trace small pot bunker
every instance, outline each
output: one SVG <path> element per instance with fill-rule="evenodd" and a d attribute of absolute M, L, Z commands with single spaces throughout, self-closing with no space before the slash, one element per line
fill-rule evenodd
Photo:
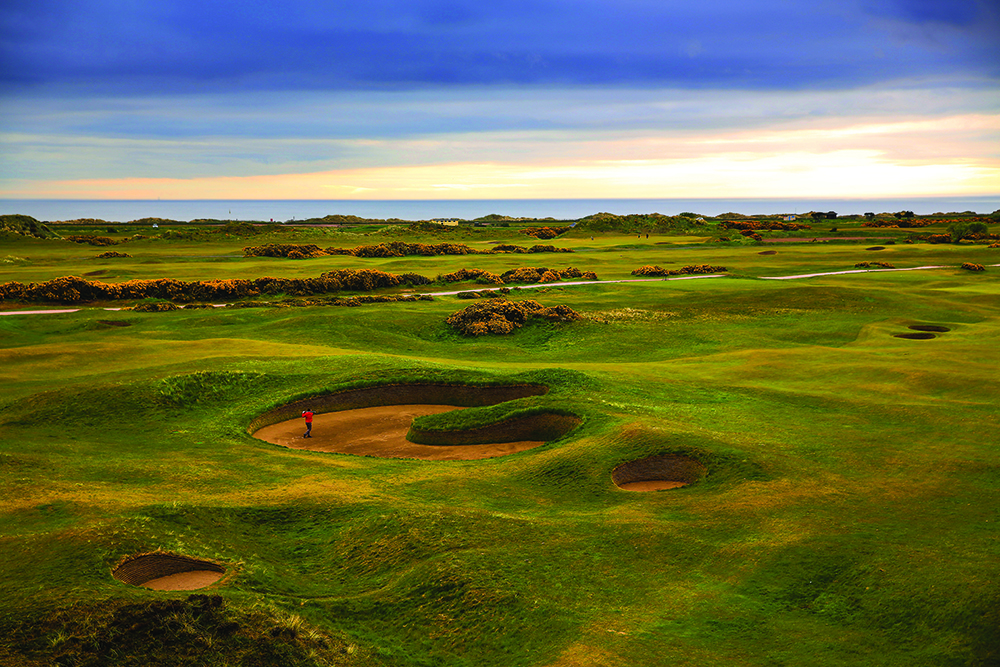
<path fill-rule="evenodd" d="M 706 467 L 694 458 L 677 454 L 665 454 L 652 456 L 618 465 L 611 473 L 612 481 L 620 488 L 630 491 L 659 491 L 680 488 L 696 482 L 706 474 Z"/>
<path fill-rule="evenodd" d="M 226 573 L 226 568 L 214 562 L 181 555 L 164 553 L 139 554 L 128 558 L 113 569 L 112 576 L 117 580 L 130 585 L 165 591 L 194 590 L 206 587 L 220 580 Z"/>
<path fill-rule="evenodd" d="M 515 417 L 480 427 L 457 431 L 421 429 L 412 423 L 418 417 L 468 408 L 490 406 L 518 399 L 546 394 L 548 387 L 536 384 L 478 386 L 450 384 L 413 383 L 359 388 L 292 402 L 263 414 L 251 423 L 248 430 L 255 438 L 288 448 L 386 458 L 412 458 L 428 460 L 473 460 L 504 456 L 536 447 L 563 436 L 581 423 L 579 417 L 555 412 L 544 412 Z M 305 425 L 301 415 L 306 409 L 315 413 L 310 437 L 305 437 Z"/>

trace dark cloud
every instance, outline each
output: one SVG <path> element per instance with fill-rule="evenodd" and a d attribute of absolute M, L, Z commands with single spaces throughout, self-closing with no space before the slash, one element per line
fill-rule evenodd
<path fill-rule="evenodd" d="M 253 90 L 290 90 L 410 89 L 422 87 L 499 84 L 786 89 L 848 87 L 907 77 L 948 76 L 996 76 L 1000 53 L 995 32 L 981 28 L 997 17 L 986 0 L 816 0 L 798 3 L 758 0 L 736 3 L 713 0 L 686 4 L 641 0 L 500 0 L 490 3 L 468 0 L 371 0 L 365 3 L 300 0 L 125 2 L 118 0 L 9 0 L 0 7 L 0 90 L 19 90 L 26 86 L 76 87 L 88 92 L 131 94 Z"/>

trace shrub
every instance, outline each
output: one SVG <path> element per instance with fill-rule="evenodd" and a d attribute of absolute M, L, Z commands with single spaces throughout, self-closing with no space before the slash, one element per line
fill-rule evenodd
<path fill-rule="evenodd" d="M 872 261 L 864 261 L 854 264 L 855 268 L 862 268 L 879 267 L 892 269 L 896 267 L 892 264 L 888 262 Z"/>
<path fill-rule="evenodd" d="M 147 303 L 139 304 L 131 309 L 137 312 L 165 312 L 177 310 L 179 308 L 175 304 L 168 302 L 153 302 Z"/>
<path fill-rule="evenodd" d="M 295 244 L 272 244 L 274 243 L 261 246 L 249 246 L 243 248 L 244 256 L 285 257 L 285 258 L 298 259 L 321 257 L 329 254 L 314 244 L 299 245 Z"/>
<path fill-rule="evenodd" d="M 535 238 L 544 240 L 554 238 L 568 231 L 571 227 L 562 227 L 552 228 L 545 226 L 547 227 L 538 228 L 530 227 L 522 231 L 525 235 L 531 236 Z"/>
<path fill-rule="evenodd" d="M 98 259 L 119 258 L 131 258 L 132 255 L 115 251 L 106 251 L 101 253 L 94 258 Z"/>
<path fill-rule="evenodd" d="M 475 336 L 491 334 L 508 334 L 521 327 L 530 317 L 539 317 L 553 321 L 565 322 L 580 319 L 580 315 L 567 306 L 559 306 L 552 308 L 547 308 L 532 300 L 512 302 L 504 298 L 491 298 L 491 299 L 473 304 L 447 318 L 446 323 L 464 335 Z"/>
<path fill-rule="evenodd" d="M 961 268 L 966 270 L 978 272 L 985 271 L 985 267 L 983 265 L 972 263 L 962 263 Z"/>
<path fill-rule="evenodd" d="M 500 276 L 481 269 L 467 269 L 463 268 L 458 271 L 440 276 L 438 279 L 444 282 L 458 282 L 474 280 L 480 284 L 490 284 L 501 285 L 505 283 Z"/>
<path fill-rule="evenodd" d="M 657 265 L 651 266 L 647 265 L 631 271 L 631 275 L 644 276 L 652 276 L 657 277 L 661 276 L 682 275 L 709 274 L 722 273 L 727 271 L 727 267 L 717 266 L 713 266 L 709 264 L 701 264 L 697 265 L 687 265 L 678 270 L 670 269 L 666 269 Z"/>
<path fill-rule="evenodd" d="M 76 243 L 87 244 L 94 246 L 104 246 L 117 245 L 119 242 L 109 237 L 90 235 L 71 235 L 64 237 L 65 239 Z"/>

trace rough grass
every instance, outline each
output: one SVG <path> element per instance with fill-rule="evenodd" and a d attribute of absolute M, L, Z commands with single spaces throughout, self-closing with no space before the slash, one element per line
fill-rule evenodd
<path fill-rule="evenodd" d="M 900 267 L 947 263 L 952 269 L 767 281 L 758 277 L 844 269 L 866 258 L 859 244 L 777 244 L 778 255 L 759 256 L 759 246 L 673 245 L 674 236 L 645 239 L 569 233 L 555 241 L 575 248 L 574 265 L 607 278 L 626 278 L 636 266 L 678 267 L 705 262 L 729 267 L 735 278 L 537 289 L 526 294 L 548 306 L 567 305 L 585 317 L 569 324 L 530 323 L 508 336 L 462 337 L 444 323 L 463 303 L 456 299 L 337 308 L 197 310 L 0 317 L 0 601 L 0 664 L 133 664 L 141 637 L 163 664 L 242 664 L 258 654 L 272 664 L 479 665 L 669 664 L 812 665 L 994 665 L 1000 604 L 995 548 L 1000 518 L 1000 458 L 993 445 L 1000 420 L 996 348 L 1000 334 L 997 271 L 962 272 L 961 262 L 994 263 L 995 252 L 975 246 L 888 245 L 877 257 Z M 470 463 L 391 460 L 279 449 L 246 434 L 251 420 L 285 402 L 339 388 L 388 382 L 545 383 L 547 395 L 427 419 L 439 428 L 471 427 L 526 410 L 562 409 L 582 417 L 582 425 L 563 439 L 518 455 Z M 122 278 L 174 277 L 187 280 L 270 275 L 306 276 L 341 267 L 437 275 L 467 266 L 467 258 L 214 259 L 228 247 L 216 238 L 208 241 L 137 241 L 112 265 Z M 110 575 L 123 556 L 159 550 L 226 563 L 235 574 L 203 599 L 127 586 Z M 0 255 L 27 259 L 0 265 L 0 280 L 42 280 L 96 269 L 86 245 L 27 239 L 0 240 Z M 674 492 L 630 493 L 615 488 L 610 472 L 621 463 L 660 454 L 693 456 L 707 467 L 702 481 Z M 893 338 L 913 324 L 940 324 L 952 329 L 927 342 Z M 352 240 L 311 232 L 293 242 L 351 246 L 380 240 Z M 499 274 L 524 262 L 486 255 L 482 268 Z M 488 236 L 455 237 L 472 245 L 498 239 Z"/>

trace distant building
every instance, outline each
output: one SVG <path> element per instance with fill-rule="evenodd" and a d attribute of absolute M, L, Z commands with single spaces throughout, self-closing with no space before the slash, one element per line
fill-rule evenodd
<path fill-rule="evenodd" d="M 435 222 L 447 226 L 458 226 L 462 219 L 454 218 L 435 218 L 430 221 Z"/>
<path fill-rule="evenodd" d="M 793 221 L 797 219 L 797 215 L 785 215 L 783 219 L 786 221 Z"/>

